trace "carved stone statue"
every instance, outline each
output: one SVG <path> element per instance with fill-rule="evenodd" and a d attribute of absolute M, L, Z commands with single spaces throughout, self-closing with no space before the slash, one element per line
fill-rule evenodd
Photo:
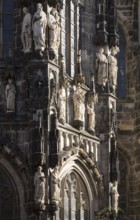
<path fill-rule="evenodd" d="M 25 14 L 23 20 L 22 25 L 22 29 L 21 38 L 23 46 L 23 52 L 26 53 L 30 52 L 31 50 L 32 43 L 31 34 L 31 14 L 29 12 L 28 8 L 26 7 L 23 8 L 23 13 Z"/>
<path fill-rule="evenodd" d="M 59 173 L 59 169 L 57 165 L 56 167 L 51 170 L 51 200 L 58 201 L 60 200 L 60 186 Z"/>
<path fill-rule="evenodd" d="M 118 211 L 118 201 L 119 197 L 118 188 L 117 190 L 118 185 L 117 181 L 114 181 L 112 185 L 111 183 L 111 190 L 110 188 L 111 196 L 111 206 L 113 210 L 117 213 Z"/>
<path fill-rule="evenodd" d="M 59 98 L 60 102 L 59 103 L 60 107 L 59 110 L 60 108 L 59 117 L 60 122 L 64 124 L 66 120 L 66 92 L 64 86 L 62 86 L 62 89 L 61 87 L 59 94 Z"/>
<path fill-rule="evenodd" d="M 93 132 L 94 134 L 95 130 L 95 116 L 94 103 L 92 102 L 88 104 L 87 107 L 87 114 L 89 115 L 88 120 L 88 130 L 89 132 Z"/>
<path fill-rule="evenodd" d="M 5 89 L 6 101 L 6 108 L 7 112 L 15 112 L 15 97 L 16 93 L 15 84 L 14 86 L 13 81 L 11 77 L 10 79 L 9 77 L 8 82 Z"/>
<path fill-rule="evenodd" d="M 111 53 L 108 58 L 108 62 L 109 66 L 108 65 L 109 75 L 109 81 L 110 85 L 113 90 L 113 92 L 116 88 L 117 84 L 117 78 L 118 68 L 116 55 L 119 51 L 118 47 L 113 47 L 112 45 L 111 49 Z"/>
<path fill-rule="evenodd" d="M 37 6 L 37 10 L 34 14 L 32 23 L 33 35 L 34 42 L 35 46 L 35 50 L 38 51 L 41 56 L 44 55 L 41 53 L 45 50 L 46 46 L 46 34 L 47 18 L 46 14 L 43 10 L 43 8 L 42 4 L 38 3 Z"/>
<path fill-rule="evenodd" d="M 96 53 L 96 64 L 98 73 L 97 82 L 99 86 L 104 86 L 102 87 L 106 86 L 107 80 L 108 80 L 107 71 L 107 61 L 108 63 L 106 56 L 104 54 L 104 49 L 102 48 L 100 48 L 98 53 Z"/>
<path fill-rule="evenodd" d="M 84 122 L 85 110 L 85 101 L 84 103 L 85 98 L 85 94 L 86 92 L 79 86 L 81 85 L 77 85 L 73 95 L 74 107 L 74 120 L 78 120 Z"/>
<path fill-rule="evenodd" d="M 49 25 L 49 30 L 50 50 L 53 50 L 57 58 L 58 58 L 58 50 L 60 43 L 60 18 L 58 12 L 56 8 L 52 8 L 48 16 L 49 18 L 48 27 Z"/>
<path fill-rule="evenodd" d="M 42 171 L 42 167 L 40 166 L 38 166 L 37 170 L 34 176 L 34 180 L 35 192 L 34 199 L 36 204 L 44 204 L 45 202 L 45 175 Z"/>

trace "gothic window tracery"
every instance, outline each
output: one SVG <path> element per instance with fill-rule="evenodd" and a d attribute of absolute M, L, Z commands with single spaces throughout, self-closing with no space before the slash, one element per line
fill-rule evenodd
<path fill-rule="evenodd" d="M 126 95 L 126 42 L 125 35 L 121 27 L 119 27 L 118 31 L 120 39 L 119 46 L 120 52 L 118 54 L 118 81 L 117 96 L 121 98 L 125 97 Z"/>
<path fill-rule="evenodd" d="M 13 42 L 13 1 L 11 0 L 3 0 L 5 1 L 0 1 L 0 59 L 2 56 L 7 57 L 10 49 L 11 49 Z"/>
<path fill-rule="evenodd" d="M 61 50 L 63 57 L 64 55 L 66 69 L 67 73 L 73 78 L 75 73 L 75 69 L 76 59 L 78 51 L 79 37 L 79 6 L 77 2 L 78 1 L 70 0 L 72 1 L 66 0 L 64 0 L 63 5 L 63 9 L 61 13 L 61 25 L 62 29 L 61 36 Z"/>
<path fill-rule="evenodd" d="M 80 177 L 76 173 L 72 172 L 63 180 L 63 187 L 64 189 L 62 193 L 62 201 L 64 207 L 63 211 L 61 208 L 61 219 L 66 220 L 88 220 L 89 218 L 89 200 L 87 192 L 83 182 Z"/>

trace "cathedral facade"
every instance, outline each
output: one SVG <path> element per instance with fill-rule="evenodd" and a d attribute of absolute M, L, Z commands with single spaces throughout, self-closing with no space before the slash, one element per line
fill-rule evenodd
<path fill-rule="evenodd" d="M 139 22 L 140 12 L 140 1 L 136 0 L 42 0 L 0 0 L 0 7 L 0 119 L 0 220 L 43 220 L 47 219 L 54 220 L 105 220 L 109 219 L 116 220 L 140 220 L 140 210 L 139 206 L 140 194 L 140 158 L 139 153 L 140 137 L 139 130 L 140 122 L 139 118 L 140 104 L 139 48 L 140 44 L 140 26 Z"/>

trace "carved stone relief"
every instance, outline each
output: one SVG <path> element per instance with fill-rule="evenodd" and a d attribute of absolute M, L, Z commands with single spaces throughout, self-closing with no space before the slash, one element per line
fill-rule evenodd
<path fill-rule="evenodd" d="M 43 54 L 49 42 L 50 59 L 55 59 L 57 62 L 58 58 L 58 50 L 60 43 L 60 17 L 58 11 L 58 7 L 55 7 L 52 3 L 51 6 L 47 5 L 47 15 L 43 10 L 43 6 L 41 3 L 37 3 L 37 9 L 35 13 L 33 15 L 33 19 L 27 7 L 24 7 L 23 10 L 24 17 L 23 18 L 22 24 L 21 39 L 24 53 L 28 53 L 31 52 L 32 42 L 32 36 L 33 34 L 34 47 L 37 54 L 42 58 Z M 47 26 L 48 28 L 48 36 L 49 38 L 47 40 Z"/>
<path fill-rule="evenodd" d="M 73 101 L 74 103 L 74 120 L 77 121 L 81 122 L 81 125 L 83 125 L 85 117 L 85 95 L 86 93 L 81 87 L 79 83 L 76 87 L 74 87 Z"/>
<path fill-rule="evenodd" d="M 64 87 L 65 86 L 62 86 L 59 92 L 59 120 L 63 125 L 66 121 L 66 91 Z"/>
<path fill-rule="evenodd" d="M 22 30 L 21 37 L 23 48 L 23 52 L 26 53 L 30 52 L 31 50 L 32 43 L 31 32 L 31 13 L 30 15 L 29 11 L 27 7 L 24 7 L 23 10 L 24 16 L 22 24 Z"/>
<path fill-rule="evenodd" d="M 97 77 L 97 82 L 100 87 L 102 87 L 103 91 L 104 90 L 104 86 L 105 87 L 108 80 L 107 67 L 107 62 L 108 64 L 107 58 L 104 53 L 104 49 L 102 48 L 100 48 L 98 53 L 96 53 L 96 64 L 98 76 Z"/>
<path fill-rule="evenodd" d="M 60 17 L 57 10 L 55 9 L 57 8 L 52 8 L 48 7 L 48 11 L 49 11 L 48 15 L 48 19 L 49 35 L 49 49 L 52 54 L 53 51 L 54 55 L 55 57 L 56 55 L 56 60 L 58 60 L 58 50 L 60 43 Z"/>
<path fill-rule="evenodd" d="M 118 47 L 114 47 L 112 46 L 110 50 L 111 53 L 108 58 L 108 63 L 109 79 L 109 83 L 110 87 L 112 90 L 112 92 L 115 92 L 117 85 L 117 77 L 118 69 L 117 60 L 116 56 L 119 51 L 119 48 Z"/>
<path fill-rule="evenodd" d="M 46 32 L 47 20 L 47 16 L 45 12 L 44 13 L 42 4 L 38 3 L 37 6 L 37 11 L 34 13 L 32 22 L 33 36 L 35 46 L 35 50 L 39 52 L 42 57 L 43 54 L 41 53 L 45 50 L 46 46 Z"/>
<path fill-rule="evenodd" d="M 60 186 L 59 171 L 59 167 L 57 166 L 52 169 L 50 169 L 51 173 L 51 201 L 54 202 L 60 201 Z"/>
<path fill-rule="evenodd" d="M 116 214 L 118 211 L 118 202 L 119 196 L 118 189 L 118 185 L 117 181 L 112 182 L 114 183 L 110 183 L 110 187 L 111 199 L 111 207 L 115 212 Z"/>
<path fill-rule="evenodd" d="M 13 80 L 10 76 L 7 81 L 6 87 L 5 88 L 6 104 L 6 111 L 9 112 L 15 112 L 15 102 L 16 90 L 15 86 L 13 82 Z"/>
<path fill-rule="evenodd" d="M 45 202 L 45 175 L 42 171 L 42 167 L 40 165 L 37 169 L 37 170 L 34 176 L 34 182 L 35 190 L 34 199 L 36 204 L 44 204 Z"/>
<path fill-rule="evenodd" d="M 89 103 L 87 106 L 88 121 L 88 131 L 94 133 L 95 131 L 95 116 L 94 103 Z"/>

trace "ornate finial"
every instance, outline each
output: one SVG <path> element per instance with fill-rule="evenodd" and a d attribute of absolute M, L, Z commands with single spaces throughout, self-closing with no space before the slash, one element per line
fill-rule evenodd
<path fill-rule="evenodd" d="M 61 62 L 60 66 L 61 64 L 60 73 L 60 80 L 59 78 L 60 87 L 64 86 L 64 88 L 67 83 L 67 81 L 65 75 L 66 71 L 65 68 L 65 64 L 63 55 L 61 53 Z"/>
<path fill-rule="evenodd" d="M 85 82 L 85 77 L 83 76 L 81 62 L 81 51 L 80 49 L 77 55 L 77 65 L 75 77 L 75 84 L 79 84 L 77 83 L 84 84 Z"/>

